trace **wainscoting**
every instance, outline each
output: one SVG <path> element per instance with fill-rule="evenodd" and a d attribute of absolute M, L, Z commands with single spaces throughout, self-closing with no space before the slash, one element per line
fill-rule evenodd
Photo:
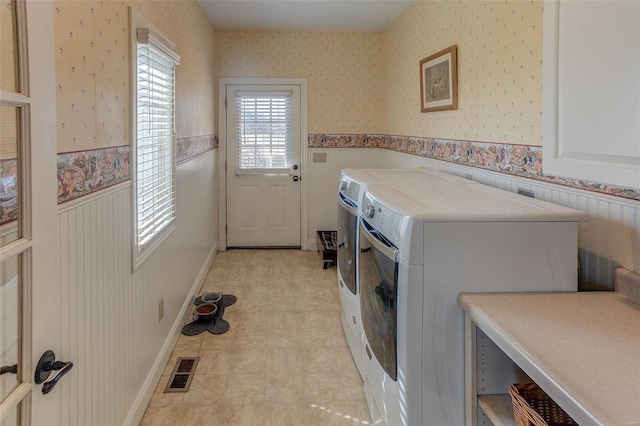
<path fill-rule="evenodd" d="M 216 178 L 217 150 L 210 150 L 179 165 L 177 169 L 178 180 L 177 228 L 157 252 L 135 273 L 131 273 L 131 184 L 127 182 L 61 205 L 59 211 L 59 235 L 61 295 L 58 301 L 61 312 L 61 346 L 55 351 L 58 358 L 72 360 L 75 367 L 56 390 L 60 393 L 63 406 L 62 418 L 55 424 L 110 424 L 137 423 L 142 415 L 177 337 L 191 295 L 197 291 L 217 248 L 217 185 L 213 184 Z M 164 316 L 159 320 L 159 304 L 161 298 L 164 304 Z"/>
<path fill-rule="evenodd" d="M 54 424 L 138 424 L 179 331 L 184 314 L 217 249 L 218 233 L 218 209 L 217 160 L 218 152 L 215 148 L 178 165 L 178 208 L 177 228 L 155 255 L 135 273 L 131 273 L 131 184 L 126 182 L 59 205 L 59 237 L 61 294 L 58 303 L 61 310 L 61 347 L 54 350 L 59 359 L 71 359 L 76 365 L 56 389 L 63 404 L 62 419 L 51 419 Z M 581 224 L 579 234 L 580 290 L 613 289 L 613 269 L 619 265 L 637 272 L 640 268 L 640 202 L 508 175 L 378 148 L 310 148 L 308 169 L 309 209 L 309 235 L 320 229 L 336 229 L 336 193 L 340 171 L 346 167 L 369 168 L 429 167 L 462 176 L 470 174 L 474 180 L 514 192 L 520 187 L 534 191 L 537 198 L 580 209 L 588 213 L 592 220 Z M 327 153 L 326 162 L 313 162 L 314 153 Z M 158 320 L 159 300 L 164 299 L 164 318 Z M 315 240 L 306 242 L 306 249 L 315 250 Z"/>

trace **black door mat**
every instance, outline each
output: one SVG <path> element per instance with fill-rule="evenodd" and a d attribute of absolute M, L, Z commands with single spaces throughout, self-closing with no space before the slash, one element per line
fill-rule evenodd
<path fill-rule="evenodd" d="M 222 318 L 226 307 L 230 306 L 237 302 L 237 298 L 233 295 L 223 295 L 218 312 L 213 319 L 205 322 L 197 320 L 197 318 L 192 322 L 185 325 L 182 330 L 182 334 L 189 336 L 198 335 L 206 330 L 213 334 L 222 334 L 226 332 L 231 328 L 228 322 Z M 201 295 L 195 299 L 194 304 L 197 306 L 203 303 Z"/>

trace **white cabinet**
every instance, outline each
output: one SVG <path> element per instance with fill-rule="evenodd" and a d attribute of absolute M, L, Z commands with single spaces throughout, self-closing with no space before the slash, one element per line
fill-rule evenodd
<path fill-rule="evenodd" d="M 640 2 L 619 0 L 599 1 L 570 1 L 548 0 L 544 2 L 543 55 L 543 165 L 545 175 L 559 176 L 632 188 L 640 188 Z"/>

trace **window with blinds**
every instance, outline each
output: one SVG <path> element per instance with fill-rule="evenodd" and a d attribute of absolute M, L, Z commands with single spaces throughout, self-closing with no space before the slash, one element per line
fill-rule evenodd
<path fill-rule="evenodd" d="M 256 93 L 249 93 L 237 92 L 237 102 L 238 166 L 239 170 L 264 169 L 288 169 L 290 165 L 291 131 L 291 92 L 275 93 L 260 92 Z"/>
<path fill-rule="evenodd" d="M 179 64 L 179 56 L 174 52 L 170 43 L 160 35 L 146 28 L 136 28 L 136 36 L 135 125 L 134 129 L 135 149 L 134 199 L 135 213 L 134 269 L 142 263 L 169 233 L 173 229 L 176 212 L 174 144 L 175 136 L 175 66 Z"/>

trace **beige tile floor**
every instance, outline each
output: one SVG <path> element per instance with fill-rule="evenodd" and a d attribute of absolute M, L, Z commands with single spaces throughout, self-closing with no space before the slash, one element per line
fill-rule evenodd
<path fill-rule="evenodd" d="M 220 336 L 207 332 L 189 337 L 181 335 L 140 425 L 222 425 L 226 426 L 255 425 L 344 425 L 371 424 L 363 391 L 363 384 L 349 351 L 340 322 L 341 309 L 336 282 L 336 267 L 322 270 L 322 262 L 318 253 L 295 250 L 232 250 L 218 253 L 199 294 L 205 291 L 219 291 L 237 296 L 237 303 L 227 308 L 223 316 L 230 324 L 230 330 Z M 190 389 L 187 393 L 162 393 L 177 358 L 185 356 L 200 357 Z"/>

